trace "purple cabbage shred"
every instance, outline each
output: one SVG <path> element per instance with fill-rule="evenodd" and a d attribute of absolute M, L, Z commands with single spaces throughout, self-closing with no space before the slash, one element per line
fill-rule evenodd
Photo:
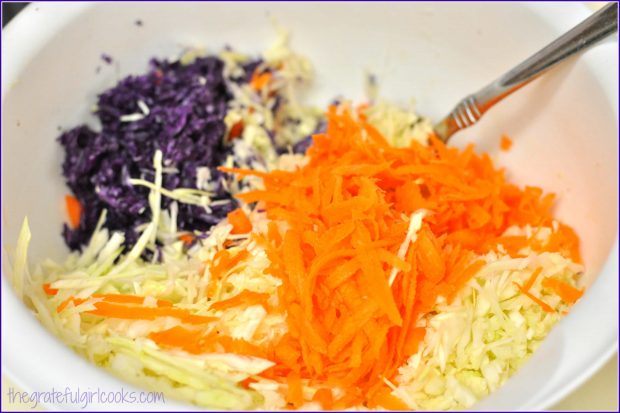
<path fill-rule="evenodd" d="M 101 124 L 101 131 L 96 132 L 85 126 L 79 126 L 64 133 L 58 138 L 66 153 L 62 169 L 68 186 L 82 205 L 83 211 L 79 227 L 75 229 L 64 226 L 63 236 L 68 246 L 75 251 L 88 242 L 103 209 L 108 211 L 104 227 L 125 233 L 127 248 L 137 241 L 136 225 L 151 221 L 148 205 L 148 188 L 128 184 L 128 178 L 140 178 L 153 181 L 153 158 L 155 150 L 159 149 L 163 152 L 164 167 L 177 169 L 178 173 L 164 173 L 163 186 L 170 190 L 181 187 L 196 188 L 196 167 L 210 167 L 213 179 L 225 179 L 216 169 L 231 152 L 231 147 L 224 144 L 226 128 L 223 120 L 231 97 L 222 75 L 223 62 L 215 57 L 203 57 L 188 65 L 162 60 L 152 60 L 149 73 L 141 76 L 130 76 L 120 81 L 118 85 L 99 95 L 96 114 Z M 214 199 L 231 201 L 222 205 L 214 206 L 210 215 L 202 207 L 179 204 L 178 225 L 180 230 L 207 230 L 238 205 L 222 185 L 218 185 Z M 143 114 L 141 119 L 129 122 L 121 122 L 122 115 Z M 171 201 L 163 196 L 161 208 L 167 208 Z M 147 115 L 137 102 L 142 101 L 148 109 Z"/>
<path fill-rule="evenodd" d="M 197 59 L 189 65 L 181 65 L 178 61 L 152 60 L 147 74 L 127 77 L 98 97 L 96 115 L 102 127 L 98 132 L 82 125 L 63 133 L 58 139 L 64 150 L 65 156 L 62 169 L 67 185 L 81 204 L 83 211 L 79 227 L 74 229 L 65 224 L 62 232 L 66 243 L 71 250 L 79 250 L 88 242 L 103 210 L 107 210 L 106 228 L 125 233 L 125 248 L 133 247 L 139 235 L 135 230 L 136 226 L 151 221 L 151 215 L 148 203 L 149 188 L 128 183 L 129 178 L 141 178 L 152 182 L 154 178 L 153 157 L 157 148 L 163 152 L 163 186 L 170 190 L 177 188 L 196 188 L 197 167 L 209 167 L 215 187 L 214 200 L 227 200 L 211 207 L 211 214 L 201 207 L 179 203 L 177 224 L 180 231 L 207 231 L 239 205 L 222 183 L 227 177 L 216 169 L 232 152 L 232 146 L 225 141 L 226 127 L 224 121 L 231 95 L 223 75 L 223 63 L 218 57 L 210 56 Z M 243 66 L 246 75 L 233 81 L 239 83 L 249 82 L 253 71 L 261 64 L 261 60 L 251 60 Z M 312 142 L 309 136 L 293 146 L 294 153 L 303 153 Z M 162 208 L 167 210 L 172 200 L 162 196 Z M 287 148 L 277 148 L 278 152 L 285 152 Z"/>
<path fill-rule="evenodd" d="M 101 53 L 101 58 L 105 63 L 109 65 L 113 63 L 113 59 L 110 55 L 103 53 L 102 55 Z"/>

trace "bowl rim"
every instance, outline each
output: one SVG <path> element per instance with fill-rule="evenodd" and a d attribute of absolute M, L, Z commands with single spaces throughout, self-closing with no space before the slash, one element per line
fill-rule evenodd
<path fill-rule="evenodd" d="M 94 3 L 57 3 L 52 5 L 43 3 L 33 3 L 25 7 L 2 31 L 2 105 L 4 105 L 10 86 L 52 35 L 95 5 Z M 29 391 L 37 390 L 31 380 L 24 375 L 24 360 L 16 361 L 6 349 L 17 350 L 19 345 L 35 339 L 46 341 L 55 355 L 76 363 L 76 368 L 85 369 L 91 377 L 111 386 L 141 390 L 116 377 L 112 376 L 73 353 L 69 348 L 55 339 L 21 303 L 12 292 L 12 287 L 7 280 L 3 269 L 0 284 L 2 303 L 2 373 L 24 390 Z M 608 337 L 603 351 L 591 357 L 583 363 L 585 367 L 579 375 L 562 381 L 563 385 L 545 396 L 529 403 L 525 402 L 521 407 L 533 410 L 542 410 L 560 401 L 587 380 L 607 362 L 618 349 L 618 331 L 616 318 L 615 334 Z M 520 3 L 520 5 L 532 11 L 547 25 L 559 34 L 572 26 L 575 22 L 588 16 L 592 11 L 583 2 L 565 4 L 565 13 L 559 15 L 551 13 L 554 4 L 542 3 Z M 616 231 L 616 238 L 603 267 L 599 273 L 594 286 L 603 284 L 614 285 L 617 292 L 618 252 L 618 235 Z M 618 121 L 618 103 L 617 88 L 600 87 L 604 94 Z M 13 331 L 9 332 L 6 326 L 15 323 L 20 323 L 25 331 L 36 329 L 33 334 L 26 334 Z M 594 56 L 582 56 L 589 71 L 594 71 L 596 60 Z M 613 81 L 609 72 L 603 73 L 600 85 L 617 83 L 617 73 Z M 165 407 L 185 410 L 193 408 L 185 403 L 177 405 L 167 402 Z M 57 405 L 43 403 L 47 409 L 58 410 Z M 277 2 L 264 2 L 272 7 L 277 7 Z M 586 305 L 589 300 L 586 293 L 582 305 Z M 480 407 L 485 408 L 484 399 Z M 11 312 L 11 321 L 7 314 Z M 39 379 L 39 384 L 46 382 Z"/>

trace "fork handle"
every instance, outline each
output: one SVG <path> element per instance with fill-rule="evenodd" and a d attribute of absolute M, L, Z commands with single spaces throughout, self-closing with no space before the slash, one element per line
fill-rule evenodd
<path fill-rule="evenodd" d="M 439 138 L 445 142 L 455 133 L 476 123 L 495 104 L 568 58 L 595 45 L 618 30 L 618 4 L 614 2 L 608 4 L 573 28 L 496 80 L 475 93 L 466 97 L 453 109 L 451 113 L 439 122 L 434 129 Z"/>

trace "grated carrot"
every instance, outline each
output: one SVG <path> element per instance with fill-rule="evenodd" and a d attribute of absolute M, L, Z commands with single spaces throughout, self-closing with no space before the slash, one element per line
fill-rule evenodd
<path fill-rule="evenodd" d="M 57 308 L 57 313 L 60 313 L 65 309 L 71 304 L 75 306 L 77 306 L 85 302 L 86 300 L 87 299 L 82 299 L 76 298 L 71 296 L 62 302 Z"/>
<path fill-rule="evenodd" d="M 552 313 L 554 312 L 553 308 L 539 298 L 535 296 L 528 291 L 524 289 L 525 288 L 517 283 L 515 283 L 522 294 L 526 295 L 529 298 L 541 307 L 545 312 Z"/>
<path fill-rule="evenodd" d="M 370 405 L 374 407 L 378 406 L 386 410 L 393 411 L 397 411 L 410 410 L 409 406 L 400 399 L 392 394 L 392 390 L 384 386 L 382 389 L 375 393 Z"/>
<path fill-rule="evenodd" d="M 44 291 L 47 295 L 55 295 L 57 294 L 59 290 L 57 289 L 51 288 L 51 284 L 49 283 L 44 283 L 42 286 L 42 287 Z"/>
<path fill-rule="evenodd" d="M 207 296 L 211 297 L 215 296 L 218 287 L 218 281 L 223 278 L 226 274 L 250 256 L 249 251 L 245 250 L 237 252 L 233 255 L 229 250 L 224 249 L 217 252 L 209 266 L 210 273 L 210 277 L 207 289 Z"/>
<path fill-rule="evenodd" d="M 189 330 L 180 326 L 176 326 L 174 327 L 163 331 L 151 333 L 147 336 L 161 347 L 165 347 L 180 348 L 194 354 L 199 354 L 202 350 L 200 344 L 200 340 L 202 336 L 202 332 L 197 330 Z"/>
<path fill-rule="evenodd" d="M 332 391 L 328 388 L 322 388 L 317 390 L 313 396 L 312 400 L 321 404 L 322 410 L 331 410 L 333 405 L 333 398 Z"/>
<path fill-rule="evenodd" d="M 287 380 L 287 387 L 286 402 L 293 406 L 291 407 L 297 408 L 302 405 L 304 400 L 302 386 L 300 376 L 296 373 L 293 372 L 288 375 Z"/>
<path fill-rule="evenodd" d="M 269 294 L 261 293 L 257 293 L 249 290 L 245 290 L 240 293 L 228 299 L 215 302 L 211 304 L 210 308 L 217 311 L 224 310 L 235 307 L 240 306 L 249 306 L 257 304 L 261 304 L 265 302 L 269 298 Z"/>
<path fill-rule="evenodd" d="M 193 234 L 187 233 L 185 234 L 183 234 L 178 237 L 180 241 L 182 241 L 184 244 L 189 246 L 194 242 L 195 238 Z"/>
<path fill-rule="evenodd" d="M 542 271 L 542 267 L 537 267 L 532 273 L 528 279 L 523 286 L 524 291 L 529 291 L 536 281 L 536 280 Z"/>
<path fill-rule="evenodd" d="M 121 294 L 93 294 L 92 297 L 95 298 L 100 298 L 108 302 L 116 303 L 139 304 L 139 305 L 143 304 L 146 297 L 140 296 Z M 165 300 L 157 299 L 156 303 L 158 307 L 172 307 L 173 303 L 169 301 Z"/>
<path fill-rule="evenodd" d="M 372 402 L 385 408 L 406 408 L 399 400 L 383 390 L 382 377 L 389 377 L 416 351 L 425 334 L 425 329 L 416 326 L 419 317 L 432 310 L 439 295 L 451 300 L 484 265 L 485 261 L 474 257 L 502 247 L 513 256 L 526 246 L 539 252 L 552 247 L 571 257 L 578 257 L 578 239 L 570 229 L 560 226 L 549 245 L 543 246 L 526 237 L 508 237 L 501 235 L 511 226 L 551 226 L 553 197 L 534 187 L 520 188 L 507 182 L 503 171 L 495 168 L 489 156 L 476 154 L 472 145 L 463 150 L 448 147 L 432 135 L 428 146 L 413 142 L 406 148 L 392 148 L 385 138 L 362 117 L 355 120 L 349 112 L 333 107 L 327 112 L 327 131 L 313 136 L 313 143 L 307 152 L 308 164 L 293 171 L 262 172 L 232 168 L 218 168 L 241 178 L 254 175 L 263 181 L 263 188 L 239 194 L 237 198 L 246 203 L 260 202 L 270 222 L 266 232 L 252 236 L 265 249 L 270 261 L 269 273 L 283 280 L 278 292 L 278 308 L 287 311 L 288 333 L 272 349 L 276 376 L 291 382 L 287 399 L 293 405 L 300 405 L 297 379 L 326 380 L 348 390 L 344 396 L 332 403 L 334 410 L 350 407 L 362 401 Z M 409 226 L 409 216 L 421 209 L 430 211 L 407 250 L 399 253 Z M 546 311 L 550 309 L 548 305 L 519 287 Z M 397 273 L 392 283 L 388 282 L 393 270 Z"/>
<path fill-rule="evenodd" d="M 231 140 L 235 139 L 241 136 L 243 132 L 244 128 L 244 123 L 241 119 L 239 121 L 233 124 L 230 129 L 228 135 L 228 139 Z"/>
<path fill-rule="evenodd" d="M 569 304 L 573 304 L 580 299 L 583 294 L 583 290 L 578 289 L 572 286 L 566 282 L 555 278 L 545 278 L 542 282 L 542 287 L 552 289 L 562 300 Z"/>
<path fill-rule="evenodd" d="M 141 307 L 118 304 L 106 301 L 94 302 L 95 310 L 86 311 L 86 313 L 109 318 L 150 320 L 153 320 L 159 317 L 173 317 L 181 319 L 183 321 L 188 321 L 192 323 L 208 323 L 218 319 L 211 317 L 201 317 L 197 318 L 188 311 L 182 309 L 166 307 Z"/>
<path fill-rule="evenodd" d="M 79 228 L 82 212 L 82 206 L 80 202 L 74 197 L 70 195 L 66 195 L 65 200 L 66 208 L 70 224 L 73 229 Z"/>
<path fill-rule="evenodd" d="M 227 214 L 228 222 L 233 226 L 231 234 L 244 234 L 250 232 L 252 229 L 252 225 L 250 221 L 245 213 L 241 208 L 237 208 L 237 209 Z"/>
<path fill-rule="evenodd" d="M 502 151 L 509 151 L 511 148 L 513 144 L 513 141 L 506 135 L 502 135 L 500 143 L 500 147 Z"/>
<path fill-rule="evenodd" d="M 259 73 L 255 70 L 250 81 L 250 85 L 254 90 L 258 92 L 264 89 L 266 85 L 270 82 L 273 76 L 271 72 L 267 72 Z"/>
<path fill-rule="evenodd" d="M 94 294 L 89 298 L 82 299 L 80 298 L 70 297 L 61 303 L 57 308 L 57 312 L 60 313 L 72 302 L 75 307 L 92 299 L 92 303 L 95 309 L 86 311 L 84 313 L 109 318 L 144 320 L 153 320 L 160 317 L 173 317 L 189 324 L 207 324 L 218 319 L 214 317 L 193 314 L 188 310 L 175 307 L 171 302 L 164 300 L 156 300 L 157 307 L 147 307 L 143 305 L 145 297 L 129 295 L 113 294 Z"/>

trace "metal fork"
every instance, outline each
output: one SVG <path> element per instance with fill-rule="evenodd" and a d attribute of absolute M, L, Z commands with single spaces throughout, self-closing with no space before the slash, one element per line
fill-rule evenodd
<path fill-rule="evenodd" d="M 434 132 L 442 141 L 447 142 L 453 134 L 474 124 L 494 105 L 563 61 L 576 54 L 582 52 L 600 42 L 618 30 L 618 3 L 614 2 L 608 4 L 588 18 L 496 80 L 475 93 L 468 96 L 461 100 L 449 114 L 434 126 Z"/>

